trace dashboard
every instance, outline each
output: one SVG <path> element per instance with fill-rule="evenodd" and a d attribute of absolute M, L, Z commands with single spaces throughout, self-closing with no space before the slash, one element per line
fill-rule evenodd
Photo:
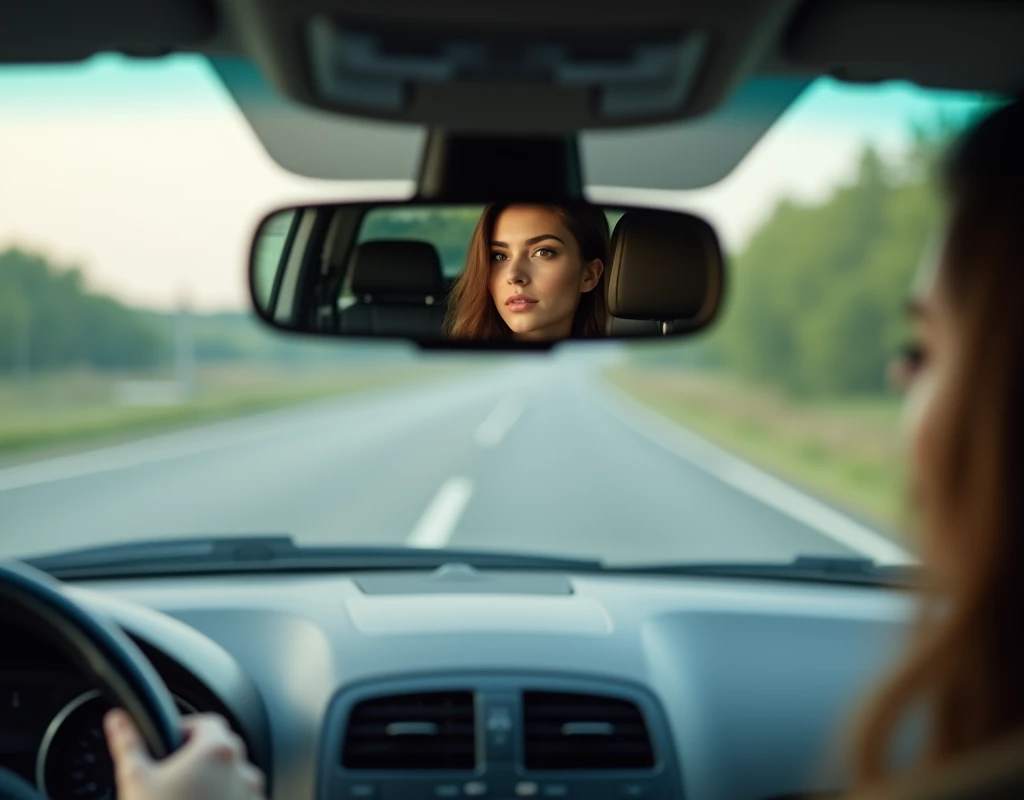
<path fill-rule="evenodd" d="M 848 715 L 897 650 L 914 611 L 912 597 L 897 590 L 733 579 L 501 573 L 443 569 L 436 572 L 275 574 L 95 581 L 67 586 L 77 601 L 112 618 L 141 645 L 183 709 L 221 712 L 246 742 L 252 759 L 268 774 L 272 798 L 400 798 L 667 797 L 773 800 L 806 791 L 841 789 L 842 775 L 825 769 Z M 0 763 L 43 785 L 52 799 L 110 797 L 109 764 L 98 727 L 104 703 L 59 652 L 10 621 L 0 621 Z"/>

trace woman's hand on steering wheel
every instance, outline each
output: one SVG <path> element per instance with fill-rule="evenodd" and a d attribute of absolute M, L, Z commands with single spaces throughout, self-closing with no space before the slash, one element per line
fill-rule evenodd
<path fill-rule="evenodd" d="M 105 732 L 114 764 L 118 796 L 122 800 L 259 800 L 264 797 L 265 784 L 263 774 L 247 760 L 244 745 L 220 716 L 208 714 L 185 717 L 182 722 L 186 741 L 182 747 L 166 759 L 158 761 L 152 759 L 135 724 L 125 712 L 118 709 L 108 713 L 105 722 Z"/>

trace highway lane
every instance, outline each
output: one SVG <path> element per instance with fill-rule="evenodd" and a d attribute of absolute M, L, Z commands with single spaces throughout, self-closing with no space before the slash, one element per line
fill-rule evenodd
<path fill-rule="evenodd" d="M 488 548 L 603 558 L 616 563 L 673 560 L 781 560 L 800 554 L 882 554 L 894 547 L 828 509 L 696 444 L 663 441 L 671 437 L 603 387 L 589 360 L 544 357 L 512 360 L 437 383 L 374 392 L 153 437 L 91 452 L 0 469 L 0 555 L 22 556 L 78 546 L 142 539 L 215 534 L 290 533 L 301 543 L 365 543 Z"/>

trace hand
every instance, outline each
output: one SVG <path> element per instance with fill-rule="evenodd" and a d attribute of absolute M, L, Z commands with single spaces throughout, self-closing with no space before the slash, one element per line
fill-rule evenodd
<path fill-rule="evenodd" d="M 187 740 L 180 749 L 162 761 L 153 761 L 135 724 L 125 712 L 118 709 L 107 713 L 104 723 L 108 744 L 114 764 L 118 799 L 123 800 L 258 800 L 264 797 L 264 779 L 262 773 L 247 761 L 243 742 L 230 729 L 221 717 L 209 713 L 183 718 L 183 731 Z"/>

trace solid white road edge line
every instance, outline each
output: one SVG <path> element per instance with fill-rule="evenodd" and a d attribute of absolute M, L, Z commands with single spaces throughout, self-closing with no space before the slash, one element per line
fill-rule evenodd
<path fill-rule="evenodd" d="M 426 548 L 442 548 L 447 544 L 472 494 L 473 488 L 472 481 L 465 477 L 454 477 L 445 482 L 423 513 L 407 540 L 408 546 Z"/>
<path fill-rule="evenodd" d="M 198 439 L 196 432 L 200 428 L 189 428 L 178 432 L 140 439 L 121 444 L 12 466 L 0 469 L 0 492 L 24 488 L 64 480 L 74 479 L 152 464 L 258 442 L 281 436 L 281 431 L 252 429 L 227 436 L 219 434 L 211 435 L 209 439 Z M 155 451 L 154 446 L 162 446 Z"/>
<path fill-rule="evenodd" d="M 490 448 L 497 446 L 520 417 L 525 409 L 525 404 L 521 399 L 514 397 L 507 397 L 501 400 L 498 404 L 476 430 L 475 435 L 476 441 L 481 447 Z"/>
<path fill-rule="evenodd" d="M 888 537 L 855 521 L 824 503 L 722 449 L 689 430 L 646 407 L 611 384 L 597 385 L 599 378 L 594 381 L 599 401 L 607 412 L 638 434 L 736 489 L 810 527 L 850 549 L 883 564 L 914 564 L 918 560 Z"/>

